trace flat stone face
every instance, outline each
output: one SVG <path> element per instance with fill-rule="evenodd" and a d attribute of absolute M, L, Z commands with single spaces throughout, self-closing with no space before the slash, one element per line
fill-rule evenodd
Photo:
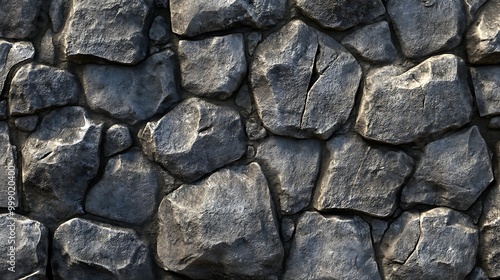
<path fill-rule="evenodd" d="M 472 114 L 472 97 L 467 81 L 467 70 L 463 61 L 457 56 L 446 54 L 432 57 L 405 72 L 401 69 L 393 67 L 385 67 L 368 74 L 365 80 L 364 90 L 356 125 L 356 131 L 366 138 L 391 144 L 399 144 L 410 143 L 451 129 L 460 127 L 469 122 Z"/>
<path fill-rule="evenodd" d="M 360 211 L 374 216 L 385 217 L 391 215 L 397 206 L 397 196 L 401 187 L 413 170 L 413 159 L 403 152 L 386 148 L 372 148 L 357 134 L 336 136 L 326 143 L 330 155 L 326 163 L 326 168 L 321 177 L 313 202 L 314 207 L 319 210 L 343 209 Z"/>
<path fill-rule="evenodd" d="M 124 0 L 120 1 L 112 0 L 73 0 L 71 8 L 63 31 L 63 45 L 65 53 L 68 59 L 78 62 L 82 56 L 90 56 L 99 58 L 114 62 L 126 64 L 135 64 L 144 59 L 147 53 L 148 39 L 146 24 L 146 20 L 151 10 L 150 1 L 140 0 Z"/>
<path fill-rule="evenodd" d="M 82 204 L 89 180 L 96 176 L 99 165 L 99 149 L 102 125 L 96 123 L 89 118 L 85 110 L 81 107 L 65 107 L 53 111 L 44 117 L 37 130 L 28 137 L 22 150 L 23 162 L 22 177 L 25 199 L 25 204 L 31 212 L 31 216 L 48 223 L 54 223 L 78 213 L 83 213 Z"/>
<path fill-rule="evenodd" d="M 3 272 L 2 279 L 8 280 L 31 279 L 46 279 L 46 269 L 48 257 L 48 229 L 41 223 L 17 214 L 10 215 L 8 214 L 0 214 L 0 236 L 3 236 L 0 240 L 0 249 L 2 253 L 0 256 L 0 268 Z M 8 268 L 14 267 L 14 272 Z M 13 260 L 10 259 L 13 255 Z"/>
<path fill-rule="evenodd" d="M 480 221 L 480 239 L 479 254 L 480 264 L 490 278 L 495 278 L 500 277 L 500 262 L 498 261 L 500 257 L 500 189 L 497 184 L 489 193 L 484 203 L 483 210 L 483 214 Z"/>
<path fill-rule="evenodd" d="M 154 279 L 151 263 L 151 257 L 148 247 L 137 235 L 133 230 L 77 218 L 74 218 L 60 225 L 54 233 L 52 263 L 53 274 L 56 279 L 129 279 L 133 280 Z"/>
<path fill-rule="evenodd" d="M 313 140 L 297 140 L 280 137 L 271 137 L 264 140 L 258 147 L 255 159 L 260 162 L 266 174 L 271 186 L 271 191 L 277 195 L 278 199 L 278 203 L 282 214 L 294 214 L 300 211 L 309 205 L 320 167 L 321 159 L 321 147 L 319 141 Z"/>
<path fill-rule="evenodd" d="M 179 97 L 176 85 L 175 76 L 175 60 L 173 51 L 165 51 L 151 56 L 145 61 L 135 67 L 103 65 L 91 64 L 86 66 L 83 71 L 83 85 L 87 102 L 92 110 L 107 113 L 130 124 L 134 124 L 149 119 L 155 114 L 164 112 L 172 103 L 177 101 Z"/>
<path fill-rule="evenodd" d="M 240 117 L 237 111 L 230 108 L 212 104 L 197 98 L 191 98 L 182 102 L 158 121 L 148 123 L 139 134 L 141 145 L 144 153 L 151 159 L 161 164 L 174 175 L 186 181 L 193 181 L 221 167 L 238 159 L 245 153 L 246 147 L 245 138 Z"/>
<path fill-rule="evenodd" d="M 452 49 L 460 44 L 465 28 L 466 19 L 462 1 L 458 0 L 441 1 L 435 0 L 416 1 L 412 0 L 388 0 L 386 4 L 388 12 L 392 20 L 393 25 L 404 55 L 411 58 L 427 56 L 440 51 Z"/>
<path fill-rule="evenodd" d="M 106 132 L 104 139 L 104 156 L 110 156 L 123 151 L 127 149 L 134 143 L 130 134 L 130 131 L 127 126 L 121 125 L 112 125 Z"/>
<path fill-rule="evenodd" d="M 476 102 L 479 112 L 482 117 L 492 115 L 500 115 L 500 96 L 498 93 L 500 89 L 500 66 L 483 66 L 481 67 L 470 68 L 475 91 Z"/>
<path fill-rule="evenodd" d="M 68 71 L 62 70 L 57 68 L 35 63 L 32 63 L 21 66 L 15 74 L 12 80 L 9 93 L 9 111 L 10 115 L 21 115 L 32 114 L 47 108 L 77 103 L 81 93 L 81 87 L 76 77 Z"/>
<path fill-rule="evenodd" d="M 382 258 L 382 266 L 385 279 L 463 279 L 471 272 L 475 265 L 478 242 L 478 231 L 471 221 L 469 217 L 459 212 L 446 208 L 441 207 L 423 212 L 405 212 L 391 224 L 390 228 L 386 231 L 380 246 L 380 254 Z"/>
<path fill-rule="evenodd" d="M 284 254 L 280 239 L 267 182 L 259 165 L 254 162 L 246 166 L 239 166 L 221 169 L 196 185 L 184 185 L 165 197 L 160 205 L 158 212 L 159 220 L 159 232 L 157 242 L 157 252 L 161 267 L 196 279 L 270 279 L 273 275 L 276 279 L 280 273 Z"/>
<path fill-rule="evenodd" d="M 305 212 L 299 219 L 295 234 L 291 246 L 289 256 L 286 262 L 286 271 L 283 279 L 364 279 L 368 280 L 381 279 L 379 274 L 371 241 L 370 228 L 368 224 L 358 217 L 331 216 L 327 217 L 315 212 Z"/>
<path fill-rule="evenodd" d="M 366 23 L 375 19 L 385 13 L 385 8 L 383 4 L 380 0 L 342 0 L 338 1 L 334 0 L 295 0 L 295 4 L 302 13 L 318 22 L 323 27 L 338 30 L 344 30 L 355 26 L 361 23 Z"/>
<path fill-rule="evenodd" d="M 298 19 L 289 23 L 277 32 L 270 35 L 257 47 L 251 67 L 251 86 L 258 113 L 265 127 L 275 134 L 300 138 L 304 138 L 313 136 L 326 139 L 346 121 L 352 109 L 361 77 L 361 69 L 354 57 L 332 38 L 316 31 Z M 313 74 L 317 76 L 316 80 L 312 81 Z"/>
<path fill-rule="evenodd" d="M 240 0 L 215 0 L 211 1 L 199 0 L 193 0 L 189 1 L 183 0 L 170 0 L 170 13 L 173 32 L 179 35 L 188 36 L 193 36 L 208 32 L 228 29 L 232 27 L 247 26 L 258 28 L 268 28 L 274 25 L 285 16 L 286 0 L 256 0 L 252 1 Z"/>
<path fill-rule="evenodd" d="M 37 17 L 44 0 L 19 0 L 15 1 L 7 0 L 0 0 L 0 7 L 2 7 L 0 11 L 0 37 L 12 39 L 24 39 L 36 36 L 36 32 L 38 31 L 37 22 Z"/>
<path fill-rule="evenodd" d="M 500 13 L 500 0 L 490 0 L 484 5 L 477 18 L 467 32 L 467 37 L 466 46 L 468 57 L 470 62 L 476 64 L 491 64 L 500 63 L 500 19 L 498 16 Z"/>
<path fill-rule="evenodd" d="M 242 34 L 232 34 L 227 36 L 213 37 L 198 41 L 181 40 L 179 43 L 179 60 L 181 72 L 181 84 L 184 89 L 199 96 L 214 97 L 224 99 L 233 94 L 241 83 L 247 71 L 247 65 L 245 56 L 244 37 Z"/>
<path fill-rule="evenodd" d="M 10 205 L 11 206 L 17 207 L 19 201 L 18 194 L 19 194 L 18 190 L 19 186 L 17 160 L 17 151 L 16 146 L 12 145 L 11 142 L 9 132 L 9 128 L 6 122 L 0 122 L 0 164 L 4 167 L 0 169 L 0 178 L 3 178 L 4 182 L 2 184 L 3 187 L 0 190 L 0 207 L 5 208 L 9 206 L 9 198 L 9 193 L 13 194 L 14 200 L 12 200 L 15 205 Z M 10 181 L 15 182 L 10 184 Z"/>
<path fill-rule="evenodd" d="M 35 50 L 31 42 L 20 42 L 12 43 L 4 40 L 0 40 L 0 96 L 2 92 L 8 75 L 12 67 L 17 64 L 27 60 L 33 58 L 35 54 Z"/>
<path fill-rule="evenodd" d="M 469 129 L 461 131 L 443 139 L 432 142 L 425 146 L 423 154 L 411 179 L 403 190 L 401 197 L 402 205 L 408 208 L 419 203 L 449 207 L 459 210 L 465 210 L 469 208 L 493 180 L 493 176 L 491 160 L 487 146 L 476 126 Z"/>

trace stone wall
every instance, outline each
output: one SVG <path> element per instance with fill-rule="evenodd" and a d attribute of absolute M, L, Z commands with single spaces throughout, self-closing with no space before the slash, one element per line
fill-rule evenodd
<path fill-rule="evenodd" d="M 496 180 L 500 150 L 500 91 L 500 0 L 231 0 L 0 0 L 0 188 L 1 279 L 472 279 L 500 278 L 500 191 Z"/>

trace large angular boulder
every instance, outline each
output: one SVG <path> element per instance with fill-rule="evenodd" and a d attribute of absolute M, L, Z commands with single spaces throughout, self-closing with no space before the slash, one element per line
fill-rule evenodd
<path fill-rule="evenodd" d="M 500 13 L 500 0 L 489 0 L 484 6 L 480 12 L 478 17 L 469 29 L 467 33 L 466 47 L 469 61 L 474 64 L 494 64 L 500 62 L 500 17 L 498 16 Z"/>
<path fill-rule="evenodd" d="M 5 181 L 1 184 L 4 186 L 0 189 L 0 207 L 7 208 L 10 206 L 15 208 L 18 204 L 19 200 L 18 195 L 19 194 L 18 189 L 19 188 L 18 181 L 17 150 L 16 146 L 12 145 L 11 142 L 9 132 L 9 128 L 6 122 L 0 122 L 0 164 L 2 167 L 0 170 L 0 177 Z M 8 197 L 14 197 L 10 199 L 10 201 Z"/>
<path fill-rule="evenodd" d="M 481 116 L 500 115 L 500 98 L 498 98 L 498 90 L 500 83 L 500 66 L 483 66 L 479 67 L 471 67 L 470 69 L 475 92 L 476 103 Z"/>
<path fill-rule="evenodd" d="M 31 42 L 20 42 L 12 43 L 4 40 L 0 40 L 0 95 L 1 95 L 8 75 L 12 67 L 22 62 L 33 58 L 35 54 L 35 50 Z"/>
<path fill-rule="evenodd" d="M 34 37 L 38 29 L 37 22 L 37 18 L 44 1 L 45 0 L 19 0 L 15 1 L 7 0 L 0 0 L 0 37 L 12 39 L 22 39 Z"/>
<path fill-rule="evenodd" d="M 480 236 L 479 257 L 481 266 L 490 278 L 496 278 L 500 277 L 500 262 L 498 261 L 500 258 L 500 188 L 497 184 L 489 193 L 484 203 L 483 210 L 483 214 L 480 220 Z"/>

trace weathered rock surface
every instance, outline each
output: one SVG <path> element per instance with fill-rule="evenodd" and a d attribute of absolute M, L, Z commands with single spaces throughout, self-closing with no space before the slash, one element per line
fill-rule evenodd
<path fill-rule="evenodd" d="M 20 42 L 12 43 L 4 40 L 0 40 L 0 96 L 2 93 L 7 77 L 12 67 L 22 62 L 33 58 L 35 54 L 35 50 L 31 42 Z"/>
<path fill-rule="evenodd" d="M 54 45 L 54 35 L 50 28 L 48 29 L 42 38 L 40 44 L 40 48 L 38 54 L 38 61 L 45 64 L 54 65 L 55 63 L 56 51 Z"/>
<path fill-rule="evenodd" d="M 481 116 L 498 115 L 500 114 L 500 96 L 498 92 L 500 88 L 500 66 L 481 66 L 483 67 L 470 68 L 475 91 L 476 102 L 479 112 Z"/>
<path fill-rule="evenodd" d="M 151 8 L 151 1 L 143 0 L 123 0 L 118 2 L 114 0 L 73 0 L 63 33 L 63 44 L 65 53 L 67 58 L 76 62 L 80 62 L 82 56 L 90 56 L 99 58 L 114 62 L 129 64 L 135 64 L 144 59 L 147 53 L 148 39 L 146 24 Z"/>
<path fill-rule="evenodd" d="M 53 0 L 50 2 L 49 11 L 49 16 L 52 24 L 52 28 L 55 33 L 59 33 L 62 28 L 63 28 L 65 19 L 65 12 L 71 2 L 72 1 L 58 0 Z"/>
<path fill-rule="evenodd" d="M 432 142 L 425 146 L 424 152 L 412 178 L 403 190 L 401 197 L 402 205 L 407 208 L 419 203 L 449 207 L 459 210 L 464 210 L 468 209 L 493 180 L 493 176 L 491 160 L 487 146 L 476 126 L 469 129 L 458 132 L 448 137 Z"/>
<path fill-rule="evenodd" d="M 321 159 L 321 147 L 319 142 L 315 140 L 297 140 L 280 137 L 270 137 L 265 140 L 258 146 L 257 153 L 255 158 L 262 166 L 267 178 L 270 182 L 271 192 L 275 195 L 282 214 L 294 214 L 300 211 L 309 205 L 320 167 Z"/>
<path fill-rule="evenodd" d="M 344 30 L 362 23 L 366 23 L 375 19 L 385 13 L 385 8 L 383 4 L 380 0 L 343 0 L 339 1 L 329 0 L 295 0 L 295 4 L 302 13 L 318 22 L 322 26 L 326 28 L 331 28 L 337 30 Z"/>
<path fill-rule="evenodd" d="M 149 119 L 155 114 L 164 112 L 172 103 L 177 101 L 179 97 L 175 80 L 175 60 L 173 51 L 168 50 L 163 52 L 152 55 L 146 61 L 134 67 L 90 64 L 86 66 L 83 71 L 83 85 L 87 102 L 92 110 L 101 112 L 105 112 L 116 118 L 120 119 L 128 123 L 133 124 Z"/>
<path fill-rule="evenodd" d="M 63 220 L 77 213 L 83 213 L 82 202 L 89 182 L 97 173 L 99 166 L 99 149 L 102 125 L 90 120 L 84 108 L 78 107 L 65 107 L 53 111 L 44 117 L 37 130 L 28 137 L 22 150 L 23 161 L 22 178 L 26 205 L 31 212 L 31 216 L 49 224 Z"/>
<path fill-rule="evenodd" d="M 184 185 L 165 197 L 159 207 L 159 231 L 157 243 L 157 252 L 162 268 L 186 275 L 194 279 L 272 279 L 276 279 L 281 269 L 284 254 L 280 239 L 267 182 L 258 164 L 252 163 L 247 166 L 240 166 L 221 169 L 196 185 Z"/>
<path fill-rule="evenodd" d="M 137 235 L 133 230 L 109 225 L 78 218 L 74 218 L 60 225 L 54 233 L 52 268 L 55 279 L 77 279 L 81 280 L 125 279 L 135 280 L 146 279 L 154 279 L 151 264 L 151 257 L 148 247 Z"/>
<path fill-rule="evenodd" d="M 500 0 L 491 0 L 487 2 L 475 21 L 467 32 L 467 38 L 466 45 L 469 61 L 475 64 L 491 64 L 500 63 L 500 17 L 497 16 L 500 14 Z"/>
<path fill-rule="evenodd" d="M 155 45 L 161 45 L 167 43 L 170 38 L 169 29 L 170 31 L 170 29 L 167 22 L 164 17 L 161 16 L 157 16 L 154 20 L 149 31 L 149 38 L 153 41 Z"/>
<path fill-rule="evenodd" d="M 104 140 L 104 155 L 108 157 L 115 154 L 123 151 L 129 148 L 133 143 L 128 127 L 123 125 L 112 125 L 106 132 Z"/>
<path fill-rule="evenodd" d="M 293 238 L 289 256 L 286 262 L 286 271 L 283 279 L 380 279 L 371 241 L 369 225 L 358 217 L 350 217 L 334 216 L 326 217 L 314 212 L 305 212 L 301 217 L 298 222 L 294 238 Z"/>
<path fill-rule="evenodd" d="M 495 117 L 491 119 L 488 125 L 488 128 L 492 129 L 496 129 L 496 130 L 500 129 L 500 117 Z"/>
<path fill-rule="evenodd" d="M 0 37 L 12 39 L 23 39 L 33 37 L 35 36 L 38 29 L 37 22 L 37 17 L 44 0 L 20 0 L 16 1 L 6 0 L 0 0 L 0 7 L 2 7 L 0 11 Z"/>
<path fill-rule="evenodd" d="M 19 117 L 15 119 L 14 123 L 16 128 L 22 131 L 31 132 L 35 130 L 36 130 L 37 124 L 39 119 L 37 115 L 31 115 L 29 116 Z"/>
<path fill-rule="evenodd" d="M 464 1 L 466 14 L 467 22 L 467 26 L 469 26 L 475 20 L 478 10 L 489 0 L 466 0 Z"/>
<path fill-rule="evenodd" d="M 277 32 L 270 35 L 257 47 L 251 69 L 251 79 L 252 89 L 258 113 L 262 120 L 265 127 L 275 134 L 302 138 L 314 136 L 326 139 L 347 120 L 355 101 L 355 96 L 361 77 L 361 69 L 354 57 L 332 38 L 316 31 L 299 20 L 295 20 L 289 23 Z M 314 82 L 312 79 L 313 74 L 318 77 Z"/>
<path fill-rule="evenodd" d="M 347 209 L 359 211 L 375 216 L 384 217 L 391 215 L 397 206 L 397 196 L 401 187 L 412 171 L 413 167 L 413 159 L 403 152 L 384 148 L 372 148 L 356 134 L 335 137 L 326 143 L 330 156 L 326 162 L 327 166 L 321 177 L 313 202 L 314 207 L 318 210 Z"/>
<path fill-rule="evenodd" d="M 32 220 L 20 215 L 16 214 L 11 215 L 7 214 L 0 214 L 0 236 L 2 236 L 0 243 L 0 249 L 2 253 L 0 257 L 0 268 L 2 271 L 2 279 L 8 280 L 31 279 L 46 279 L 46 268 L 48 257 L 48 230 L 42 223 Z M 14 272 L 8 268 L 14 266 Z M 11 250 L 12 246 L 15 249 Z"/>
<path fill-rule="evenodd" d="M 500 258 L 500 188 L 497 184 L 490 192 L 485 200 L 483 214 L 480 221 L 480 245 L 479 250 L 480 264 L 481 266 L 490 278 L 495 278 L 500 277 L 500 262 L 498 261 Z"/>
<path fill-rule="evenodd" d="M 427 56 L 440 51 L 452 49 L 460 44 L 465 29 L 466 21 L 462 0 L 456 0 L 443 1 L 429 0 L 417 1 L 407 0 L 388 0 L 386 4 L 388 12 L 392 20 L 393 25 L 404 55 L 411 58 Z"/>
<path fill-rule="evenodd" d="M 159 120 L 154 122 L 149 122 L 139 134 L 143 151 L 151 159 L 161 164 L 174 175 L 186 181 L 195 181 L 204 175 L 238 159 L 245 153 L 246 147 L 245 138 L 240 117 L 237 111 L 226 107 L 212 104 L 197 98 L 191 98 L 182 102 Z"/>
<path fill-rule="evenodd" d="M 227 98 L 235 92 L 246 74 L 247 70 L 247 65 L 245 55 L 244 35 L 240 34 L 232 34 L 224 36 L 213 37 L 198 41 L 181 40 L 179 43 L 179 58 L 181 73 L 181 84 L 184 89 L 199 96 L 210 97 L 216 97 L 222 99 Z"/>
<path fill-rule="evenodd" d="M 366 138 L 392 144 L 401 144 L 408 143 L 455 128 L 461 127 L 470 121 L 472 113 L 472 97 L 467 81 L 467 71 L 464 62 L 458 57 L 448 54 L 430 58 L 405 72 L 400 69 L 392 67 L 385 67 L 368 74 L 365 80 L 364 90 L 356 125 L 356 131 Z"/>
<path fill-rule="evenodd" d="M 471 273 L 470 273 L 466 279 L 469 280 L 488 280 L 490 279 L 484 271 L 479 267 L 475 267 Z"/>
<path fill-rule="evenodd" d="M 23 115 L 32 114 L 47 108 L 77 103 L 81 93 L 81 87 L 76 77 L 68 71 L 40 64 L 30 63 L 20 67 L 13 77 L 9 93 L 9 111 L 10 115 Z"/>
<path fill-rule="evenodd" d="M 0 177 L 4 180 L 2 183 L 2 187 L 0 190 L 0 207 L 5 208 L 9 207 L 9 191 L 15 191 L 14 201 L 16 207 L 19 201 L 18 196 L 18 182 L 17 151 L 16 146 L 12 145 L 11 142 L 9 132 L 9 128 L 6 122 L 0 122 L 0 164 L 2 167 L 0 170 Z M 15 184 L 9 183 L 10 181 L 14 181 Z"/>
<path fill-rule="evenodd" d="M 224 30 L 232 27 L 243 26 L 249 26 L 257 28 L 267 28 L 276 24 L 284 17 L 286 4 L 286 0 L 259 0 L 251 1 L 241 0 L 223 1 L 219 0 L 215 1 L 194 0 L 190 1 L 178 0 L 170 0 L 170 12 L 173 32 L 179 35 L 192 36 L 212 31 Z"/>
<path fill-rule="evenodd" d="M 285 217 L 284 217 L 281 222 L 281 232 L 283 239 L 284 242 L 288 241 L 293 237 L 295 230 L 295 224 L 293 220 L 293 219 Z"/>
<path fill-rule="evenodd" d="M 440 207 L 420 213 L 412 211 L 403 213 L 390 227 L 386 232 L 380 246 L 380 252 L 385 279 L 464 279 L 475 266 L 478 242 L 478 231 L 467 216 L 459 212 L 446 208 Z"/>

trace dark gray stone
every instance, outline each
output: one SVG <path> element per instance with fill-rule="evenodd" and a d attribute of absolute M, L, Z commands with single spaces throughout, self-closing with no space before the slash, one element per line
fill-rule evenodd
<path fill-rule="evenodd" d="M 466 14 L 467 22 L 467 26 L 471 26 L 469 25 L 472 24 L 476 17 L 476 15 L 478 11 L 488 0 L 466 0 L 464 1 Z"/>
<path fill-rule="evenodd" d="M 0 37 L 12 39 L 22 39 L 34 37 L 38 31 L 37 18 L 44 0 L 19 0 L 15 1 L 7 0 L 0 0 Z"/>
<path fill-rule="evenodd" d="M 71 2 L 72 1 L 58 0 L 51 0 L 49 8 L 49 16 L 51 20 L 52 26 L 52 28 L 55 33 L 59 33 L 63 27 L 64 26 L 65 16 L 65 12 Z"/>
<path fill-rule="evenodd" d="M 267 133 L 266 129 L 262 126 L 262 123 L 257 115 L 258 114 L 253 114 L 247 118 L 245 127 L 247 136 L 248 136 L 249 140 L 256 141 L 260 140 L 266 137 Z"/>
<path fill-rule="evenodd" d="M 281 224 L 281 232 L 283 239 L 284 242 L 288 241 L 293 237 L 295 230 L 295 223 L 293 220 L 293 219 L 285 217 L 285 218 L 282 219 Z"/>
<path fill-rule="evenodd" d="M 489 0 L 484 6 L 477 18 L 468 30 L 466 40 L 466 47 L 469 61 L 474 64 L 491 64 L 500 63 L 500 17 L 498 16 L 500 13 L 500 0 Z"/>
<path fill-rule="evenodd" d="M 12 145 L 11 142 L 9 132 L 9 128 L 6 122 L 0 122 L 0 163 L 2 166 L 0 170 L 0 177 L 3 181 L 0 190 L 0 207 L 4 208 L 13 207 L 17 207 L 19 202 L 19 194 L 18 190 L 19 186 L 17 160 L 17 151 L 16 146 Z M 9 193 L 12 194 L 12 190 L 15 195 L 13 196 L 14 200 L 9 200 Z M 12 185 L 11 181 L 13 181 L 15 185 Z M 10 205 L 8 203 L 11 201 Z"/>
<path fill-rule="evenodd" d="M 14 123 L 17 129 L 22 130 L 20 131 L 30 132 L 35 131 L 36 128 L 38 123 L 38 119 L 39 119 L 37 115 L 31 115 L 29 116 L 19 117 L 15 119 Z"/>
<path fill-rule="evenodd" d="M 243 109 L 245 113 L 249 114 L 251 113 L 253 109 L 252 107 L 252 103 L 248 86 L 244 84 L 237 93 L 235 99 L 235 104 L 242 109 Z"/>
<path fill-rule="evenodd" d="M 471 67 L 470 69 L 475 91 L 476 102 L 479 112 L 482 117 L 492 115 L 500 115 L 500 96 L 498 92 L 500 88 L 500 66 L 483 66 L 481 67 Z"/>
<path fill-rule="evenodd" d="M 13 43 L 6 41 L 0 39 L 0 95 L 1 95 L 8 75 L 12 67 L 20 63 L 33 58 L 35 54 L 35 50 L 31 42 L 19 42 Z"/>
<path fill-rule="evenodd" d="M 496 130 L 500 129 L 500 117 L 495 117 L 491 119 L 488 126 L 491 129 L 496 129 Z"/>
<path fill-rule="evenodd" d="M 499 263 L 500 256 L 500 188 L 497 183 L 489 193 L 484 203 L 484 207 L 483 214 L 480 221 L 480 236 L 479 257 L 481 266 L 490 278 L 496 278 L 500 277 L 500 261 Z"/>
<path fill-rule="evenodd" d="M 7 119 L 8 115 L 8 108 L 6 100 L 1 100 L 0 103 L 0 120 L 4 120 Z"/>
<path fill-rule="evenodd" d="M 372 238 L 374 246 L 378 246 L 382 240 L 383 237 L 385 233 L 389 226 L 388 222 L 384 220 L 377 219 L 373 219 L 371 222 L 371 228 Z"/>
<path fill-rule="evenodd" d="M 258 32 L 252 32 L 246 35 L 247 48 L 247 51 L 250 56 L 252 56 L 257 46 L 262 40 L 262 34 Z"/>
<path fill-rule="evenodd" d="M 104 140 L 104 156 L 108 157 L 123 151 L 129 148 L 133 143 L 129 130 L 126 126 L 122 125 L 112 125 L 106 132 Z"/>
<path fill-rule="evenodd" d="M 170 39 L 170 28 L 167 22 L 164 17 L 160 16 L 157 16 L 154 20 L 149 31 L 149 38 L 153 41 L 155 45 L 161 45 L 167 43 Z"/>
<path fill-rule="evenodd" d="M 156 2 L 157 7 L 164 8 L 168 8 L 169 6 L 169 0 L 155 0 L 155 4 Z"/>
<path fill-rule="evenodd" d="M 488 280 L 490 279 L 483 270 L 479 267 L 475 267 L 472 271 L 468 276 L 466 279 L 467 280 Z"/>

